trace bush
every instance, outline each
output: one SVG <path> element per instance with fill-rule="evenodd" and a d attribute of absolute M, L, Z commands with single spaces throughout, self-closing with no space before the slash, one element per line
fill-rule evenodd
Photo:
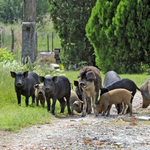
<path fill-rule="evenodd" d="M 8 61 L 12 62 L 14 60 L 14 56 L 15 56 L 13 53 L 8 50 L 6 49 L 8 48 L 0 48 L 0 62 L 4 61 Z"/>

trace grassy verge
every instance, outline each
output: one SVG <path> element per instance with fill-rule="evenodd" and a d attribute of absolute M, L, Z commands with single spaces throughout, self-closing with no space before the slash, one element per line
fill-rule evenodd
<path fill-rule="evenodd" d="M 43 124 L 50 123 L 52 120 L 52 116 L 51 114 L 47 112 L 47 106 L 44 107 L 46 108 L 38 107 L 34 106 L 36 105 L 31 105 L 31 97 L 29 103 L 29 107 L 25 107 L 25 99 L 26 98 L 22 97 L 21 106 L 17 106 L 17 100 L 15 91 L 14 86 L 14 80 L 10 75 L 10 71 L 14 71 L 18 72 L 19 68 L 13 66 L 12 64 L 8 65 L 0 64 L 0 129 L 4 129 L 12 131 L 17 131 L 23 127 L 24 127 L 37 124 Z M 127 74 L 123 74 L 122 73 L 121 78 L 128 78 L 134 81 L 139 87 L 146 81 L 149 76 L 148 74 L 132 74 L 134 75 Z M 77 77 L 79 71 L 65 71 L 64 73 L 69 79 L 72 84 L 73 85 L 74 81 L 74 80 L 78 80 Z M 57 100 L 56 108 L 55 112 L 56 116 L 60 116 L 60 108 L 59 103 Z M 104 80 L 105 74 L 101 73 L 102 79 L 102 83 Z M 65 108 L 65 115 L 67 115 L 67 108 Z M 73 90 L 75 90 L 75 87 L 74 86 Z"/>

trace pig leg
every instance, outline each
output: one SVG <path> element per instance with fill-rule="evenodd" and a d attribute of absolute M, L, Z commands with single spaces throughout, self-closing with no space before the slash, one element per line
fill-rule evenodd
<path fill-rule="evenodd" d="M 29 97 L 27 95 L 26 97 L 26 101 L 25 99 L 26 105 L 27 107 L 29 102 Z"/>
<path fill-rule="evenodd" d="M 131 106 L 132 104 L 133 98 L 136 92 L 136 89 L 132 91 L 132 96 L 130 102 Z M 128 107 L 127 111 L 125 112 L 128 113 L 132 114 L 132 112 L 130 112 L 130 108 Z"/>
<path fill-rule="evenodd" d="M 57 98 L 55 96 L 53 99 L 52 110 L 51 112 L 54 116 L 55 112 L 55 106 Z"/>
<path fill-rule="evenodd" d="M 32 97 L 32 106 L 34 102 L 35 104 L 35 94 L 33 94 Z"/>
<path fill-rule="evenodd" d="M 47 105 L 47 110 L 49 113 L 51 104 L 50 97 L 46 97 Z"/>
<path fill-rule="evenodd" d="M 60 99 L 59 98 L 61 110 L 60 113 L 64 113 L 65 105 L 66 107 L 66 102 L 64 98 Z"/>
<path fill-rule="evenodd" d="M 125 103 L 127 104 L 130 111 L 130 116 L 132 116 L 132 104 L 129 102 Z"/>
<path fill-rule="evenodd" d="M 45 97 L 44 96 L 40 98 L 40 102 L 42 107 L 44 108 L 45 102 Z"/>
<path fill-rule="evenodd" d="M 70 94 L 66 96 L 67 106 L 69 116 L 70 114 L 71 116 L 70 104 L 70 100 L 69 102 L 70 98 Z"/>
<path fill-rule="evenodd" d="M 122 107 L 123 106 L 121 114 L 124 114 L 124 112 L 126 108 L 126 104 L 124 103 L 122 103 Z"/>
<path fill-rule="evenodd" d="M 98 112 L 96 106 L 96 96 L 93 96 L 92 98 L 93 102 L 93 106 L 95 117 L 99 116 L 98 115 Z"/>
<path fill-rule="evenodd" d="M 103 111 L 102 115 L 103 117 L 109 108 L 109 105 L 105 104 L 107 103 L 105 101 L 102 106 L 103 106 Z"/>
<path fill-rule="evenodd" d="M 21 94 L 19 93 L 17 93 L 18 105 L 21 105 Z"/>
<path fill-rule="evenodd" d="M 109 105 L 107 111 L 107 115 L 105 116 L 109 116 L 110 114 L 110 110 L 112 106 L 113 105 Z"/>
<path fill-rule="evenodd" d="M 83 102 L 83 109 L 81 117 L 85 117 L 86 115 L 87 102 L 86 100 L 87 98 L 85 93 L 84 91 L 82 96 Z"/>
<path fill-rule="evenodd" d="M 87 109 L 86 110 L 88 114 L 91 114 L 92 109 L 91 108 L 91 98 L 89 96 L 87 99 Z"/>
<path fill-rule="evenodd" d="M 39 100 L 37 96 L 36 99 L 36 106 L 39 106 Z"/>
<path fill-rule="evenodd" d="M 122 103 L 117 104 L 115 105 L 117 110 L 118 114 L 120 114 L 123 108 Z"/>

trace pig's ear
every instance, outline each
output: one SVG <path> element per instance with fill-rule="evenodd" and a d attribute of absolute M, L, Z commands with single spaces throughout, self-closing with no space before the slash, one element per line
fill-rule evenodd
<path fill-rule="evenodd" d="M 55 84 L 58 80 L 58 76 L 53 76 L 55 77 L 52 77 L 53 82 L 55 82 Z"/>
<path fill-rule="evenodd" d="M 16 73 L 11 71 L 10 71 L 12 79 L 13 78 L 17 77 L 16 76 Z"/>
<path fill-rule="evenodd" d="M 72 104 L 75 105 L 79 106 L 79 101 L 76 101 Z"/>
<path fill-rule="evenodd" d="M 37 84 L 35 85 L 34 86 L 35 89 L 39 87 L 39 84 Z"/>
<path fill-rule="evenodd" d="M 28 77 L 28 71 L 26 71 L 24 72 L 23 73 L 24 78 Z"/>
<path fill-rule="evenodd" d="M 78 86 L 79 82 L 74 80 L 74 85 L 77 86 Z"/>
<path fill-rule="evenodd" d="M 44 82 L 45 78 L 46 77 L 40 76 L 39 77 L 40 82 Z"/>
<path fill-rule="evenodd" d="M 86 73 L 87 80 L 95 80 L 96 78 L 96 77 L 93 71 L 90 71 Z"/>
<path fill-rule="evenodd" d="M 81 76 L 80 72 L 77 77 L 78 78 L 82 77 Z"/>

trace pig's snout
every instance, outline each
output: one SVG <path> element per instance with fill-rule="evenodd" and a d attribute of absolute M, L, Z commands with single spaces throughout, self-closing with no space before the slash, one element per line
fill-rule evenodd
<path fill-rule="evenodd" d="M 79 83 L 81 87 L 86 87 L 85 83 L 81 82 Z"/>
<path fill-rule="evenodd" d="M 50 88 L 46 87 L 45 90 L 46 91 L 50 91 Z"/>
<path fill-rule="evenodd" d="M 21 82 L 17 82 L 16 85 L 17 87 L 21 87 L 22 86 Z"/>
<path fill-rule="evenodd" d="M 39 94 L 42 94 L 42 91 L 39 91 Z"/>

